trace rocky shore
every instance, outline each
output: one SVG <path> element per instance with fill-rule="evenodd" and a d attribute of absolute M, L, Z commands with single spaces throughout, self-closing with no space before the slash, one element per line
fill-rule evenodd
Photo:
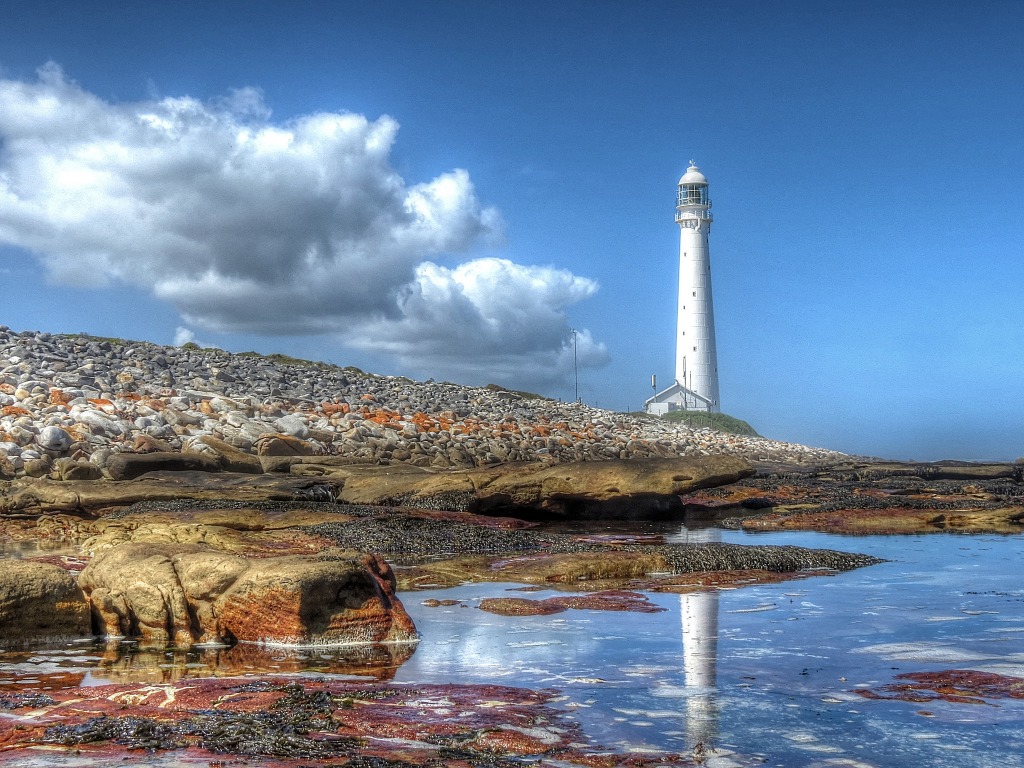
<path fill-rule="evenodd" d="M 0 479 L 27 476 L 60 479 L 94 479 L 110 475 L 111 458 L 123 453 L 175 452 L 200 455 L 214 453 L 205 442 L 216 439 L 271 466 L 273 457 L 334 456 L 362 462 L 401 463 L 441 469 L 489 466 L 517 460 L 555 462 L 728 454 L 759 461 L 817 464 L 843 457 L 836 452 L 759 438 L 738 436 L 504 390 L 372 375 L 358 370 L 273 356 L 228 353 L 221 350 L 178 347 L 11 330 L 0 325 Z"/>
<path fill-rule="evenodd" d="M 609 521 L 709 522 L 754 530 L 786 528 L 864 532 L 1020 531 L 1024 520 L 1024 466 L 906 465 L 865 460 L 815 448 L 679 425 L 505 390 L 377 376 L 357 370 L 270 356 L 8 330 L 0 325 L 0 546 L 0 664 L 42 648 L 97 648 L 110 685 L 88 684 L 82 671 L 17 679 L 0 690 L 0 754 L 16 757 L 57 749 L 103 761 L 122 759 L 133 749 L 176 753 L 214 766 L 254 758 L 265 766 L 335 765 L 405 768 L 412 766 L 711 766 L 701 741 L 687 755 L 605 750 L 552 703 L 556 693 L 497 686 L 387 684 L 423 640 L 407 606 L 413 593 L 473 583 L 497 591 L 476 606 L 494 616 L 547 616 L 565 611 L 658 612 L 655 593 L 685 593 L 829 576 L 882 562 L 868 555 L 802 547 L 681 541 L 666 533 L 596 532 Z M 309 648 L 341 648 L 329 671 L 355 680 L 307 677 Z M 507 596 L 507 584 L 557 593 L 552 597 Z M 717 766 L 756 764 L 718 755 Z M 171 672 L 166 660 L 177 654 L 189 658 Z M 436 606 L 470 606 L 434 598 Z"/>

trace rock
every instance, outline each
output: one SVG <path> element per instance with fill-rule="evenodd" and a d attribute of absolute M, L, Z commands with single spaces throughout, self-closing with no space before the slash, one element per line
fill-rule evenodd
<path fill-rule="evenodd" d="M 41 429 L 36 438 L 36 442 L 43 450 L 58 452 L 64 452 L 71 446 L 73 439 L 69 433 L 60 427 L 56 426 L 48 426 Z"/>
<path fill-rule="evenodd" d="M 82 409 L 76 412 L 73 409 L 72 414 L 78 422 L 86 425 L 96 434 L 108 437 L 118 437 L 124 434 L 125 430 L 124 426 L 99 411 Z"/>
<path fill-rule="evenodd" d="M 692 490 L 730 483 L 753 474 L 753 470 L 745 460 L 730 455 L 671 459 L 639 459 L 604 462 L 575 462 L 552 465 L 539 462 L 512 464 L 460 471 L 436 472 L 406 465 L 394 465 L 383 468 L 361 467 L 335 467 L 330 475 L 345 479 L 339 500 L 355 504 L 398 504 L 436 506 L 441 499 L 448 498 L 458 503 L 458 508 L 473 512 L 517 515 L 529 510 L 562 516 L 642 517 L 683 508 L 679 496 Z"/>
<path fill-rule="evenodd" d="M 222 623 L 240 641 L 276 644 L 338 644 L 416 641 L 417 637 L 412 621 L 395 595 L 395 580 L 389 566 L 377 555 L 362 555 L 348 558 L 319 558 L 296 556 L 255 560 L 217 604 Z"/>
<path fill-rule="evenodd" d="M 485 598 L 478 603 L 478 608 L 487 612 L 508 616 L 547 615 L 571 609 L 650 613 L 667 610 L 653 603 L 644 594 L 622 590 L 607 590 L 580 596 L 560 596 L 539 600 L 517 597 Z"/>
<path fill-rule="evenodd" d="M 418 638 L 411 620 L 394 593 L 395 580 L 385 561 L 373 555 L 297 555 L 249 560 L 200 545 L 128 543 L 98 554 L 81 574 L 80 583 L 89 598 L 94 613 L 108 636 L 123 636 L 135 632 L 146 645 L 174 644 L 185 648 L 196 642 L 245 642 L 288 645 L 413 642 Z"/>
<path fill-rule="evenodd" d="M 45 455 L 40 457 L 27 459 L 24 461 L 23 470 L 26 476 L 34 478 L 40 478 L 44 477 L 50 473 L 52 464 L 51 459 Z"/>
<path fill-rule="evenodd" d="M 263 436 L 256 442 L 255 446 L 258 456 L 274 457 L 279 456 L 309 456 L 314 454 L 313 447 L 301 439 L 285 434 L 272 434 Z"/>
<path fill-rule="evenodd" d="M 241 502 L 268 501 L 335 501 L 340 482 L 328 477 L 307 478 L 284 475 L 173 471 L 169 472 L 151 472 L 133 481 L 113 482 L 102 480 L 67 482 L 46 479 L 20 478 L 0 488 L 0 513 L 23 512 L 34 514 L 41 512 L 94 512 L 106 507 L 126 506 L 143 501 L 174 501 L 216 499 L 230 499 Z"/>
<path fill-rule="evenodd" d="M 132 449 L 132 453 L 166 453 L 171 452 L 171 447 L 164 441 L 145 433 L 139 433 L 133 438 Z"/>
<path fill-rule="evenodd" d="M 53 468 L 60 480 L 65 481 L 97 480 L 102 477 L 102 470 L 97 466 L 88 461 L 77 461 L 70 458 L 61 458 L 54 462 Z"/>
<path fill-rule="evenodd" d="M 223 468 L 217 459 L 196 454 L 168 452 L 155 452 L 146 454 L 122 453 L 113 455 L 106 461 L 105 470 L 112 480 L 131 480 L 149 472 L 158 471 L 191 472 L 219 472 Z"/>
<path fill-rule="evenodd" d="M 91 634 L 89 607 L 82 591 L 68 572 L 58 566 L 20 560 L 2 559 L 0 563 L 0 639 L 4 642 L 22 642 L 49 641 L 87 636 Z"/>
<path fill-rule="evenodd" d="M 1021 479 L 1021 467 L 1004 463 L 998 464 L 952 461 L 940 461 L 926 463 L 879 462 L 849 465 L 849 470 L 857 479 L 868 480 L 877 480 L 889 477 L 915 477 L 927 480 L 976 480 Z M 838 472 L 848 467 L 836 467 Z"/>
<path fill-rule="evenodd" d="M 273 423 L 276 429 L 283 434 L 292 436 L 300 439 L 304 439 L 309 436 L 309 429 L 304 419 L 297 415 L 293 414 L 276 419 Z"/>
<path fill-rule="evenodd" d="M 618 413 L 509 392 L 498 387 L 474 388 L 443 382 L 415 382 L 399 377 L 384 377 L 328 365 L 253 355 L 232 355 L 220 350 L 185 350 L 142 343 L 101 341 L 89 338 L 10 333 L 0 338 L 0 438 L 22 447 L 38 445 L 44 453 L 81 458 L 76 451 L 94 455 L 101 449 L 166 452 L 180 449 L 183 440 L 204 434 L 261 457 L 331 455 L 371 463 L 404 463 L 434 468 L 497 466 L 501 463 L 542 460 L 549 463 L 715 454 L 727 454 L 794 467 L 853 460 L 835 452 L 747 436 L 730 435 L 642 416 Z M 941 476 L 925 466 L 922 477 L 962 476 L 979 470 L 941 470 Z M 1020 479 L 1021 470 L 995 467 L 986 476 Z M 23 476 L 22 463 L 38 457 L 13 457 L 7 452 L 16 473 Z M 39 437 L 47 427 L 63 430 L 73 439 L 70 446 L 54 429 Z M 237 454 L 228 465 L 250 472 L 252 464 L 236 465 Z M 29 471 L 41 472 L 42 466 L 30 464 Z M 102 468 L 104 461 L 98 457 L 91 461 Z"/>
<path fill-rule="evenodd" d="M 204 455 L 215 459 L 224 471 L 260 474 L 264 471 L 260 458 L 247 453 L 223 441 L 211 436 L 198 436 L 187 440 L 183 446 L 183 453 Z"/>

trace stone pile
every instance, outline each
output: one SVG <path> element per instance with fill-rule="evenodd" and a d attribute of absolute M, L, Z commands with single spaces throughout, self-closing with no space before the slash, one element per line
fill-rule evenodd
<path fill-rule="evenodd" d="M 211 450 L 210 441 L 237 449 L 240 461 L 257 456 L 269 466 L 278 457 L 329 455 L 369 463 L 404 463 L 433 468 L 461 468 L 531 460 L 556 462 L 727 454 L 753 459 L 813 464 L 842 458 L 842 453 L 673 424 L 654 418 L 610 412 L 575 403 L 564 403 L 490 386 L 476 388 L 447 383 L 367 374 L 359 370 L 252 353 L 232 354 L 221 350 L 180 347 L 33 332 L 16 332 L 0 325 L 0 479 L 22 476 L 93 480 L 108 475 L 111 458 L 124 453 L 175 452 L 223 456 L 223 449 Z"/>

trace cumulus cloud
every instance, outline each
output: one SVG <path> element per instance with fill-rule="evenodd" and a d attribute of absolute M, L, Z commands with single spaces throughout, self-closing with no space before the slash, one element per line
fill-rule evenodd
<path fill-rule="evenodd" d="M 173 346 L 180 347 L 186 344 L 192 343 L 204 349 L 213 348 L 219 348 L 215 345 L 199 340 L 191 329 L 182 326 L 178 326 L 175 331 L 173 343 Z"/>
<path fill-rule="evenodd" d="M 186 323 L 210 330 L 259 334 L 336 334 L 347 342 L 389 352 L 418 365 L 426 361 L 425 349 L 451 370 L 472 370 L 464 357 L 477 354 L 502 370 L 553 365 L 565 356 L 567 326 L 563 310 L 595 292 L 595 283 L 560 270 L 521 266 L 495 259 L 475 259 L 450 270 L 431 261 L 499 241 L 503 223 L 497 211 L 479 203 L 468 173 L 459 168 L 422 183 L 407 183 L 389 164 L 398 124 L 387 115 L 374 120 L 347 112 L 320 112 L 275 122 L 258 89 L 244 88 L 207 102 L 188 97 L 155 97 L 131 103 L 108 103 L 69 80 L 56 64 L 47 64 L 34 81 L 0 80 L 0 240 L 33 252 L 56 282 L 86 286 L 131 283 L 176 306 Z M 576 340 L 588 364 L 598 362 L 606 352 L 587 335 Z"/>
<path fill-rule="evenodd" d="M 576 331 L 575 339 L 565 317 L 565 309 L 594 295 L 599 288 L 596 282 L 553 267 L 523 266 L 502 258 L 476 259 L 451 269 L 426 261 L 417 267 L 414 281 L 404 289 L 398 301 L 400 314 L 397 318 L 379 317 L 362 324 L 356 336 L 358 346 L 385 350 L 415 370 L 428 371 L 437 366 L 471 380 L 515 381 L 530 386 L 545 386 L 563 382 L 575 363 L 586 368 L 602 365 L 609 360 L 605 344 L 595 342 L 587 330 Z"/>

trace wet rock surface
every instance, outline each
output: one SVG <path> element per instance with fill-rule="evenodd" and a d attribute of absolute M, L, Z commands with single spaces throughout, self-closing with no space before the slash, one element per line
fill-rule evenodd
<path fill-rule="evenodd" d="M 856 689 L 856 694 L 869 699 L 885 699 L 919 703 L 939 701 L 954 703 L 998 706 L 995 702 L 1001 699 L 1024 699 L 1024 678 L 973 670 L 961 670 L 955 669 L 930 672 L 906 673 L 895 676 L 898 682 L 870 689 Z"/>
<path fill-rule="evenodd" d="M 56 565 L 25 561 L 0 559 L 0 641 L 8 644 L 81 637 L 91 635 L 89 612 L 83 592 L 73 577 L 67 570 Z"/>
<path fill-rule="evenodd" d="M 761 467 L 757 475 L 732 484 L 685 495 L 682 500 L 690 515 L 753 531 L 791 529 L 843 533 L 883 534 L 956 532 L 1014 534 L 1024 532 L 1024 464 L 981 465 L 959 462 L 916 464 L 874 462 L 870 463 L 842 463 L 795 471 L 777 467 Z"/>
<path fill-rule="evenodd" d="M 495 685 L 401 685 L 361 682 L 293 680 L 279 677 L 273 680 L 232 679 L 191 681 L 187 684 L 151 686 L 141 685 L 85 687 L 45 696 L 6 696 L 0 704 L 16 717 L 0 718 L 0 744 L 8 756 L 31 748 L 55 745 L 76 748 L 82 756 L 113 757 L 129 752 L 181 752 L 183 757 L 216 761 L 221 754 L 257 758 L 263 766 L 326 765 L 395 768 L 414 766 L 464 766 L 506 768 L 527 763 L 540 766 L 598 766 L 602 768 L 697 765 L 694 760 L 678 755 L 625 754 L 613 752 L 592 741 L 564 711 L 551 705 L 553 694 Z"/>
<path fill-rule="evenodd" d="M 665 609 L 651 603 L 647 597 L 640 593 L 618 590 L 609 590 L 581 596 L 561 596 L 540 600 L 518 597 L 487 598 L 481 601 L 478 606 L 481 610 L 505 616 L 548 615 L 572 609 L 580 610 L 634 612 L 643 613 L 657 613 Z"/>

